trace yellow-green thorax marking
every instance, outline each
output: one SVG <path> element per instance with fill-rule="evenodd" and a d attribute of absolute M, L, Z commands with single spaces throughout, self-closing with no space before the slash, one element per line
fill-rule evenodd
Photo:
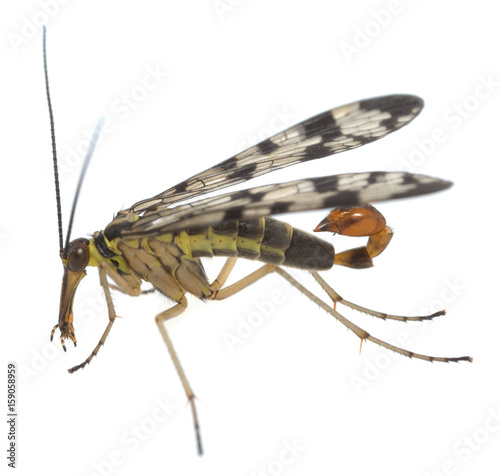
<path fill-rule="evenodd" d="M 143 238 L 129 238 L 123 235 L 138 218 L 136 214 L 130 213 L 125 216 L 116 218 L 104 231 L 95 233 L 89 244 L 90 253 L 89 266 L 96 266 L 105 261 L 126 279 L 130 276 L 135 284 L 140 286 L 140 280 L 151 282 L 156 289 L 177 302 L 186 291 L 202 299 L 210 296 L 211 291 L 200 258 L 217 256 L 241 258 L 311 270 L 330 269 L 334 261 L 334 249 L 330 243 L 300 230 L 294 229 L 288 224 L 269 217 L 233 222 Z"/>

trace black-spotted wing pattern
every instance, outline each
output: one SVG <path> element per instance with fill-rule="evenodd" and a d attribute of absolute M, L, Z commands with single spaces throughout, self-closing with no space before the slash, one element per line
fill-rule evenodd
<path fill-rule="evenodd" d="M 123 213 L 130 211 L 137 214 L 167 207 L 176 202 L 182 201 L 237 184 L 258 176 L 292 165 L 332 155 L 359 147 L 379 139 L 411 122 L 423 109 L 423 101 L 418 97 L 410 95 L 390 95 L 355 102 L 324 112 L 287 129 L 206 170 L 151 198 L 136 203 Z"/>
<path fill-rule="evenodd" d="M 355 102 L 325 112 L 289 128 L 229 159 L 204 171 L 152 198 L 138 202 L 129 209 L 120 212 L 119 218 L 130 212 L 141 216 L 127 228 L 120 228 L 122 236 L 129 238 L 151 236 L 193 228 L 284 213 L 335 207 L 417 196 L 442 190 L 451 186 L 450 182 L 424 175 L 401 172 L 369 172 L 318 177 L 252 188 L 195 201 L 170 208 L 173 203 L 189 199 L 233 185 L 287 166 L 320 158 L 355 148 L 374 141 L 406 125 L 418 115 L 423 106 L 423 101 L 418 97 L 406 95 L 391 95 Z"/>
<path fill-rule="evenodd" d="M 208 226 L 227 222 L 300 211 L 339 207 L 416 196 L 439 191 L 451 187 L 451 182 L 424 175 L 401 172 L 368 172 L 364 173 L 346 174 L 305 179 L 279 184 L 273 184 L 225 194 L 193 202 L 173 208 L 151 213 L 135 222 L 128 231 L 124 231 L 123 235 L 129 238 L 162 234 L 190 228 Z"/>

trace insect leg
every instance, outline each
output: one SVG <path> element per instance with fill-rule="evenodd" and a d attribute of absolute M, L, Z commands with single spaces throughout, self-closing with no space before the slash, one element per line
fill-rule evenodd
<path fill-rule="evenodd" d="M 203 449 L 201 439 L 200 427 L 195 402 L 195 395 L 188 381 L 172 342 L 168 334 L 164 324 L 167 320 L 180 315 L 187 308 L 187 301 L 184 295 L 177 304 L 171 308 L 159 314 L 155 317 L 155 321 L 166 345 L 180 379 L 191 408 L 196 437 L 198 454 L 203 455 Z"/>
<path fill-rule="evenodd" d="M 106 274 L 110 275 L 119 285 L 120 290 L 132 296 L 137 296 L 140 292 L 140 287 L 135 287 L 126 282 L 110 265 L 105 262 L 101 262 L 99 266 L 99 271 L 100 283 L 103 289 L 105 296 L 108 310 L 109 322 L 103 334 L 98 343 L 88 358 L 82 363 L 69 369 L 68 372 L 71 373 L 83 368 L 94 358 L 104 343 L 108 335 L 115 320 L 116 315 L 112 301 L 110 286 L 107 280 Z"/>
<path fill-rule="evenodd" d="M 213 294 L 207 299 L 220 300 L 225 299 L 233 295 L 254 283 L 258 280 L 276 270 L 277 266 L 270 264 L 265 265 L 233 284 L 223 289 L 219 289 L 227 279 L 230 272 L 234 266 L 234 263 L 227 264 L 233 258 L 229 258 L 221 271 L 218 278 L 214 281 L 215 287 L 210 289 L 213 289 Z M 224 276 L 220 281 L 219 278 L 224 272 Z M 228 264 L 229 271 L 225 269 Z"/>
<path fill-rule="evenodd" d="M 236 263 L 239 258 L 228 258 L 225 263 L 216 279 L 210 284 L 210 290 L 217 292 L 225 283 Z"/>
<path fill-rule="evenodd" d="M 460 357 L 437 357 L 414 353 L 405 349 L 400 348 L 379 339 L 373 336 L 347 319 L 338 312 L 319 298 L 297 281 L 289 274 L 281 268 L 268 263 L 244 278 L 229 286 L 220 290 L 214 292 L 210 299 L 220 300 L 231 296 L 247 287 L 268 274 L 275 271 L 315 303 L 335 318 L 355 334 L 362 340 L 369 340 L 383 347 L 410 358 L 416 358 L 428 361 L 452 362 L 467 361 L 471 362 L 472 358 L 468 356 Z M 317 273 L 312 272 L 313 275 L 324 288 L 331 291 L 330 297 L 334 300 L 338 301 L 342 299 L 334 290 L 327 285 Z M 392 316 L 375 313 L 377 317 L 385 316 L 385 318 L 397 318 L 403 316 Z M 357 307 L 353 308 L 365 312 L 365 308 Z M 423 319 L 427 318 L 431 318 L 436 316 L 424 316 Z M 374 311 L 366 310 L 370 314 Z"/>
<path fill-rule="evenodd" d="M 130 294 L 124 291 L 121 287 L 111 284 L 109 284 L 109 288 L 113 290 L 114 291 L 116 291 L 124 293 L 130 295 Z M 148 288 L 150 289 L 141 290 L 140 293 L 141 295 L 150 294 L 151 294 L 158 291 L 154 288 Z M 136 294 L 133 294 L 133 296 L 136 296 Z"/>
<path fill-rule="evenodd" d="M 311 274 L 333 301 L 335 310 L 337 302 L 358 311 L 384 320 L 389 319 L 403 321 L 419 321 L 430 320 L 438 316 L 445 315 L 446 311 L 444 310 L 438 311 L 430 315 L 424 316 L 405 316 L 393 315 L 374 311 L 351 302 L 344 299 L 332 288 L 325 281 L 318 273 L 313 271 Z"/>
<path fill-rule="evenodd" d="M 394 352 L 401 354 L 410 358 L 415 358 L 432 362 L 434 361 L 447 362 L 467 361 L 472 362 L 472 358 L 468 356 L 458 357 L 437 357 L 414 353 L 405 349 L 400 348 L 379 339 L 373 336 L 347 319 L 333 308 L 325 303 L 315 295 L 298 282 L 290 275 L 281 268 L 276 268 L 275 271 L 290 282 L 294 286 L 313 301 L 315 303 L 338 320 L 354 333 L 362 340 L 368 340 L 377 344 Z M 315 278 L 314 273 L 312 273 Z"/>

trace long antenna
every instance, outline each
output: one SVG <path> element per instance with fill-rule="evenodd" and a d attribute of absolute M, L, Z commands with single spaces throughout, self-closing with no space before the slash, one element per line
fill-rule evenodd
<path fill-rule="evenodd" d="M 46 48 L 46 28 L 44 24 L 43 29 L 43 56 L 45 80 L 46 92 L 49 112 L 51 133 L 52 147 L 55 186 L 57 210 L 59 240 L 59 253 L 62 254 L 63 250 L 63 231 L 62 220 L 61 203 L 59 182 L 59 178 L 57 158 L 54 121 L 50 95 L 49 87 Z"/>
<path fill-rule="evenodd" d="M 101 117 L 98 122 L 93 132 L 85 158 L 83 163 L 73 201 L 65 243 L 63 240 L 63 230 L 59 179 L 55 135 L 55 128 L 49 88 L 46 48 L 46 28 L 44 24 L 43 29 L 43 51 L 44 67 L 46 90 L 50 121 L 52 145 L 54 173 L 54 177 L 56 196 L 58 222 L 59 242 L 59 253 L 63 258 L 67 258 L 67 251 L 75 214 L 76 207 L 83 181 L 100 135 L 104 126 L 105 119 Z"/>
<path fill-rule="evenodd" d="M 83 163 L 73 201 L 68 227 L 67 234 L 62 257 L 66 259 L 68 246 L 73 224 L 76 207 L 84 178 L 94 152 L 97 143 L 105 123 L 105 118 L 101 116 L 93 132 Z"/>

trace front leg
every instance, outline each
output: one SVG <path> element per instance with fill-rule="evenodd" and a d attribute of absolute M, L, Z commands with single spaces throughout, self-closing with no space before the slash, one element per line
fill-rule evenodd
<path fill-rule="evenodd" d="M 108 312 L 109 322 L 103 334 L 95 348 L 86 360 L 80 364 L 69 369 L 68 372 L 71 373 L 83 368 L 95 357 L 107 338 L 117 316 L 116 315 L 112 300 L 109 284 L 106 275 L 109 275 L 118 285 L 120 290 L 131 296 L 137 296 L 141 293 L 140 286 L 141 285 L 135 286 L 126 281 L 112 266 L 105 262 L 101 262 L 98 267 L 100 282 L 105 295 Z"/>

